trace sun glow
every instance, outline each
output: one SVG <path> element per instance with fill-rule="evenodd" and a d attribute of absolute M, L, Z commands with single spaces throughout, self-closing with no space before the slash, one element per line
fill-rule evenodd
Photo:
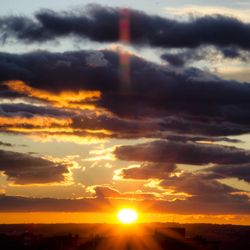
<path fill-rule="evenodd" d="M 138 218 L 138 214 L 134 209 L 126 208 L 124 209 L 122 209 L 118 212 L 117 217 L 119 221 L 123 224 L 130 224 L 135 222 Z"/>

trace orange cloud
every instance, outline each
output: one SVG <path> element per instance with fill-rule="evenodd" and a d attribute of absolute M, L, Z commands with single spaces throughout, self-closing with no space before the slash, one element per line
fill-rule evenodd
<path fill-rule="evenodd" d="M 72 122 L 70 118 L 61 118 L 49 117 L 41 116 L 37 116 L 35 117 L 28 118 L 24 117 L 0 117 L 0 122 L 1 126 L 15 126 L 15 127 L 19 125 L 21 126 L 30 125 L 36 127 L 42 127 L 61 126 L 69 126 L 71 123 Z"/>
<path fill-rule="evenodd" d="M 112 132 L 108 130 L 102 129 L 95 130 L 75 128 L 72 127 L 72 122 L 71 118 L 61 118 L 40 116 L 36 116 L 29 118 L 17 116 L 18 117 L 0 117 L 1 131 L 19 133 L 29 135 L 32 139 L 40 141 L 46 141 L 73 142 L 79 144 L 90 144 L 104 142 L 106 138 L 112 135 Z"/>
<path fill-rule="evenodd" d="M 85 91 L 87 90 L 81 91 L 63 91 L 55 94 L 48 91 L 37 89 L 29 86 L 25 83 L 22 81 L 9 81 L 4 83 L 7 85 L 9 89 L 10 89 L 19 93 L 25 94 L 31 97 L 35 98 L 52 103 L 53 106 L 61 108 L 84 109 L 88 109 L 92 110 L 95 109 L 95 106 L 89 102 L 95 101 L 101 97 L 101 92 L 99 91 Z"/>
<path fill-rule="evenodd" d="M 92 136 L 88 135 L 78 136 L 80 135 L 68 134 L 62 134 L 44 133 L 35 133 L 31 135 L 31 138 L 36 141 L 49 142 L 53 141 L 62 142 L 70 142 L 83 145 L 86 144 L 96 144 L 105 142 L 105 139 Z"/>

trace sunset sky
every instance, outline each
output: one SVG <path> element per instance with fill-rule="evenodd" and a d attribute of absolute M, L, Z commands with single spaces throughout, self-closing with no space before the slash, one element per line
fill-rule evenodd
<path fill-rule="evenodd" d="M 139 212 L 139 222 L 162 221 L 250 224 L 250 42 L 250 2 L 229 0 L 218 1 L 158 0 L 83 1 L 77 0 L 44 1 L 22 0 L 1 0 L 0 21 L 0 223 L 47 222 L 116 222 L 114 214 L 122 207 L 131 207 Z"/>

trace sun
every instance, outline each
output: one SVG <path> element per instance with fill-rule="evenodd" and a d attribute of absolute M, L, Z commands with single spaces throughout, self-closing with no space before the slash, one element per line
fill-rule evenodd
<path fill-rule="evenodd" d="M 135 222 L 138 218 L 138 213 L 133 209 L 127 208 L 123 208 L 125 209 L 121 209 L 117 214 L 117 217 L 119 221 L 123 224 L 130 224 Z"/>

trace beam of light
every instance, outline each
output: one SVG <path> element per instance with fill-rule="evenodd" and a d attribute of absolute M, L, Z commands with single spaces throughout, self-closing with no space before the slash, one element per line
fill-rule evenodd
<path fill-rule="evenodd" d="M 130 40 L 130 13 L 128 9 L 122 9 L 120 12 L 119 32 L 120 36 L 120 42 L 123 44 L 129 44 Z M 120 54 L 120 79 L 121 81 L 125 86 L 129 84 L 130 80 L 130 60 L 129 53 L 128 53 L 125 51 L 121 51 Z"/>

